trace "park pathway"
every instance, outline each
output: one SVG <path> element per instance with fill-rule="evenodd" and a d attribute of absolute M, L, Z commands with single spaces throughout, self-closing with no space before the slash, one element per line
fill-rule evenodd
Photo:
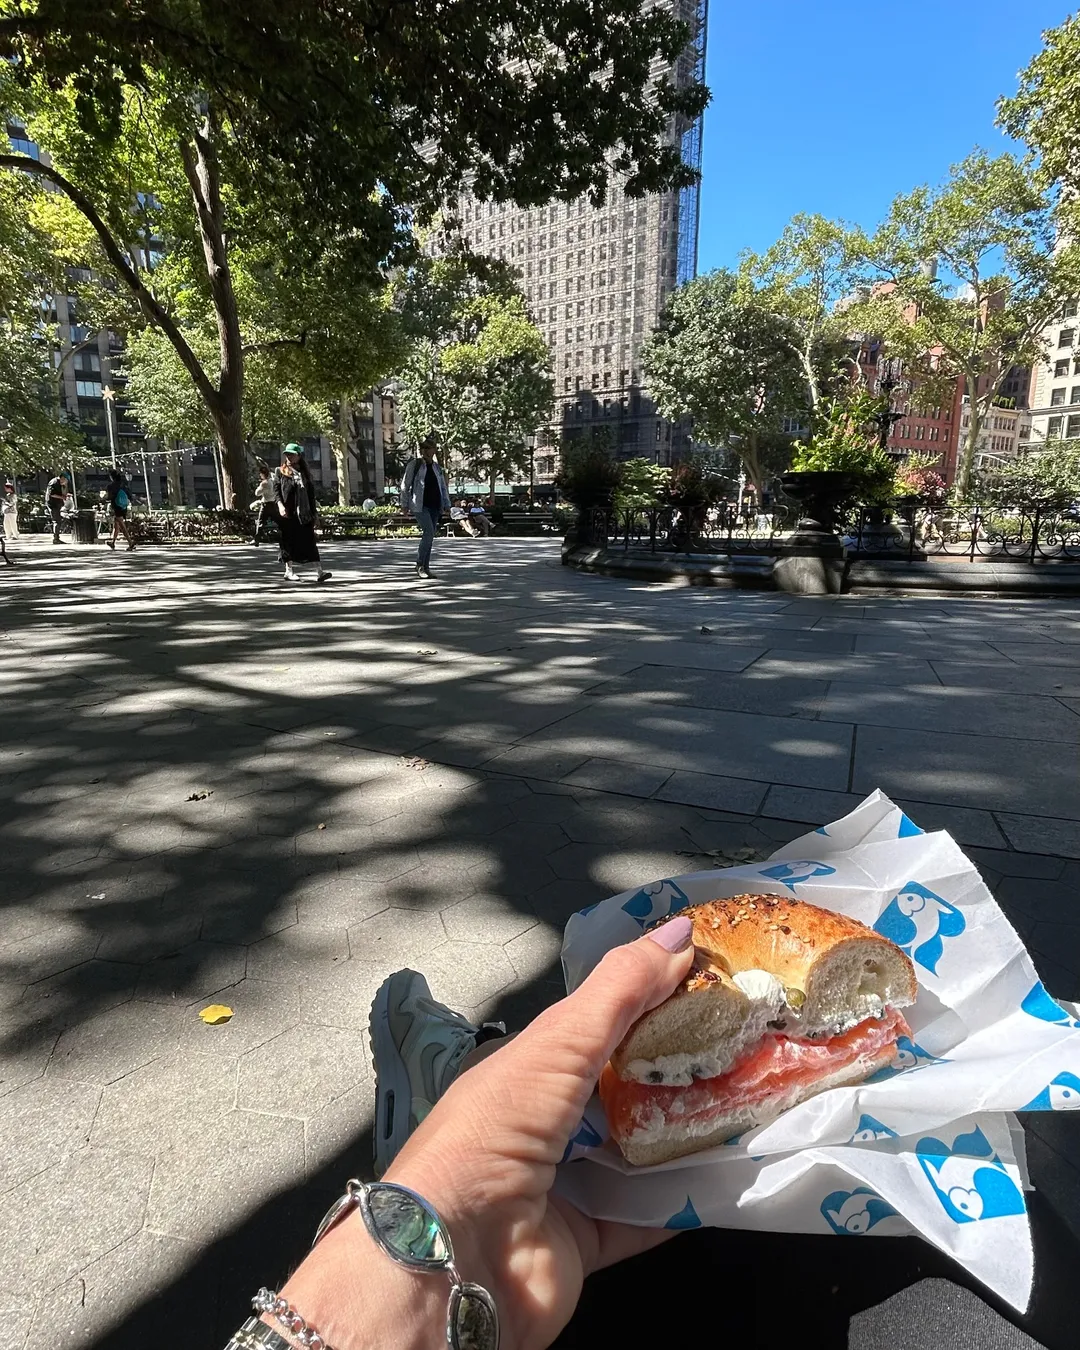
<path fill-rule="evenodd" d="M 568 572 L 551 541 L 448 541 L 436 547 L 437 580 L 415 583 L 407 544 L 338 545 L 330 586 L 284 586 L 268 549 L 191 547 L 118 554 L 22 541 L 0 578 L 0 1299 L 7 1345 L 27 1350 L 224 1344 L 254 1290 L 297 1261 L 309 1230 L 344 1178 L 368 1166 L 373 1080 L 365 1031 L 369 1000 L 386 973 L 407 963 L 425 971 L 438 999 L 517 1025 L 559 995 L 559 934 L 572 911 L 637 882 L 759 855 L 843 812 L 879 786 L 925 828 L 949 828 L 977 862 L 1058 997 L 1080 998 L 1080 607 L 1068 601 L 818 598 L 665 588 Z M 1029 1123 L 1031 1172 L 1063 1219 L 1080 1235 L 1080 1173 L 1061 1116 Z M 235 1009 L 227 1025 L 204 1026 L 197 1011 L 217 1001 Z"/>

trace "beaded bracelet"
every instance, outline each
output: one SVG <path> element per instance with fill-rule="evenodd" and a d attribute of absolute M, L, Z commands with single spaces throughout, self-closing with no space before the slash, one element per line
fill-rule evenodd
<path fill-rule="evenodd" d="M 263 1287 L 252 1299 L 252 1306 L 259 1313 L 269 1314 L 295 1338 L 305 1350 L 329 1350 L 321 1334 L 309 1325 L 294 1307 L 275 1291 Z"/>

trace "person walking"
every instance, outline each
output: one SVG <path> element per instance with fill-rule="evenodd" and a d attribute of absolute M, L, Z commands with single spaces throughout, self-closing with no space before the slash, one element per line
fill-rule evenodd
<path fill-rule="evenodd" d="M 112 467 L 109 471 L 109 481 L 105 491 L 106 498 L 110 505 L 112 516 L 112 535 L 106 542 L 107 547 L 114 551 L 119 533 L 123 533 L 127 546 L 126 551 L 134 551 L 136 546 L 127 519 L 131 504 L 130 485 L 126 477 L 120 469 Z"/>
<path fill-rule="evenodd" d="M 284 579 L 295 582 L 301 579 L 295 570 L 296 565 L 314 564 L 317 569 L 316 583 L 322 583 L 333 575 L 323 569 L 315 537 L 316 505 L 314 485 L 300 445 L 290 442 L 284 449 L 281 465 L 272 478 L 274 498 L 277 504 L 281 535 L 280 558 L 285 565 Z"/>
<path fill-rule="evenodd" d="M 15 540 L 19 537 L 18 522 L 18 500 L 14 483 L 8 481 L 3 484 L 1 508 L 2 513 L 4 541 Z"/>
<path fill-rule="evenodd" d="M 261 533 L 275 507 L 275 491 L 270 468 L 266 462 L 260 459 L 257 463 L 259 478 L 251 508 L 257 512 L 253 543 L 255 547 L 259 545 Z"/>
<path fill-rule="evenodd" d="M 450 497 L 443 472 L 435 460 L 436 442 L 430 435 L 419 444 L 420 456 L 412 460 L 407 467 L 401 483 L 400 496 L 400 510 L 411 512 L 421 529 L 416 566 L 417 575 L 423 579 L 430 579 L 429 566 L 434 537 L 443 514 L 451 511 Z"/>
<path fill-rule="evenodd" d="M 45 493 L 46 506 L 52 521 L 52 543 L 56 545 L 61 543 L 60 530 L 62 513 L 70 494 L 70 485 L 68 476 L 66 472 L 61 472 L 48 481 Z"/>

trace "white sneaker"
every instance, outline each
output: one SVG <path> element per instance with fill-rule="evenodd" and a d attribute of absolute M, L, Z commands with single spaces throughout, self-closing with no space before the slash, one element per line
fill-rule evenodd
<path fill-rule="evenodd" d="M 291 581 L 299 582 L 301 578 L 291 567 L 287 567 L 284 573 L 284 580 Z"/>
<path fill-rule="evenodd" d="M 409 1138 L 457 1076 L 464 1058 L 479 1043 L 506 1032 L 500 1023 L 476 1027 L 458 1013 L 434 1001 L 424 976 L 407 969 L 392 974 L 380 987 L 370 1010 L 370 1043 L 376 1071 L 376 1108 L 374 1134 L 375 1176 L 381 1177 Z"/>

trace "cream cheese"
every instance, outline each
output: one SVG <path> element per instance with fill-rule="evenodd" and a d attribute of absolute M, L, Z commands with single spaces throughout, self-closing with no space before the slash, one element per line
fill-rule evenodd
<path fill-rule="evenodd" d="M 746 1048 L 760 1040 L 767 1030 L 769 1022 L 776 1020 L 785 1004 L 784 986 L 775 976 L 764 970 L 752 969 L 733 976 L 733 982 L 750 1002 L 740 1036 L 731 1038 L 717 1050 L 661 1056 L 651 1061 L 640 1059 L 628 1062 L 622 1070 L 623 1077 L 644 1083 L 668 1086 L 688 1086 L 697 1079 L 717 1077 L 729 1071 Z"/>

